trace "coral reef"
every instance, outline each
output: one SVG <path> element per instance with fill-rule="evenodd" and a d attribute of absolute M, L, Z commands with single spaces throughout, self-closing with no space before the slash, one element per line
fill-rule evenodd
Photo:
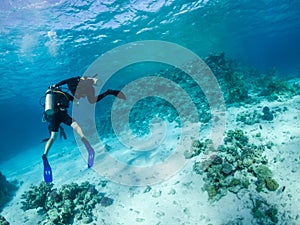
<path fill-rule="evenodd" d="M 195 161 L 193 168 L 194 172 L 198 174 L 204 174 L 205 176 L 204 180 L 205 184 L 202 190 L 207 191 L 210 200 L 215 201 L 226 195 L 227 191 L 238 193 L 241 189 L 246 189 L 251 185 L 249 178 L 256 181 L 254 183 L 258 192 L 265 190 L 266 191 L 276 191 L 279 185 L 274 178 L 273 180 L 273 174 L 267 165 L 268 161 L 263 154 L 266 147 L 269 147 L 269 144 L 263 145 L 257 145 L 250 143 L 249 139 L 242 130 L 237 129 L 235 130 L 229 130 L 224 138 L 224 145 L 218 146 L 218 154 L 211 155 L 209 159 L 200 161 Z M 207 145 L 202 144 L 196 145 L 201 147 L 201 151 L 196 152 L 205 152 L 207 149 Z M 193 149 L 196 146 L 192 146 Z M 195 157 L 198 154 L 194 154 Z"/>
<path fill-rule="evenodd" d="M 270 100 L 273 101 L 278 99 L 280 95 L 284 95 L 288 92 L 290 88 L 287 82 L 283 80 L 275 80 L 273 75 L 273 79 L 266 79 L 264 83 L 266 83 L 261 92 L 260 95 L 263 96 L 267 97 L 269 101 Z"/>
<path fill-rule="evenodd" d="M 270 101 L 280 101 L 300 94 L 300 82 L 295 79 L 283 80 L 276 69 L 272 69 L 266 72 L 266 74 L 246 65 L 242 65 L 239 61 L 230 59 L 223 51 L 219 53 L 211 53 L 205 59 L 206 64 L 208 65 L 216 77 L 228 107 L 238 105 L 245 105 L 254 102 L 259 102 L 266 99 Z M 142 136 L 149 133 L 149 125 L 151 120 L 158 117 L 166 121 L 175 122 L 180 125 L 182 119 L 194 122 L 208 123 L 211 119 L 210 108 L 206 97 L 197 83 L 189 75 L 177 68 L 169 67 L 150 75 L 154 77 L 162 77 L 172 81 L 185 90 L 191 98 L 198 111 L 198 121 L 193 121 L 196 118 L 189 118 L 188 113 L 186 118 L 179 118 L 179 114 L 172 104 L 160 97 L 146 97 L 133 104 L 130 114 L 130 127 L 133 133 L 138 136 Z M 99 113 L 100 116 L 96 118 L 96 125 L 101 136 L 106 137 L 114 136 L 114 132 L 111 126 L 111 108 L 109 108 L 103 113 Z M 258 120 L 266 120 L 271 121 L 273 116 L 269 113 L 265 113 L 263 118 L 259 112 L 252 113 L 246 112 L 239 115 L 237 120 L 249 125 L 260 122 Z M 186 65 L 186 72 L 197 73 L 192 61 Z M 156 95 L 157 90 L 155 88 L 147 87 L 148 91 Z M 176 98 L 177 101 L 181 101 L 181 98 L 172 92 L 172 98 Z M 133 92 L 128 95 L 137 95 L 138 93 Z M 181 105 L 187 104 L 183 101 Z M 134 91 L 139 92 L 139 90 Z"/>
<path fill-rule="evenodd" d="M 272 112 L 271 112 L 269 107 L 265 106 L 263 109 L 263 114 L 261 118 L 264 120 L 271 121 L 272 121 L 274 117 Z"/>
<path fill-rule="evenodd" d="M 221 84 L 221 87 L 226 103 L 231 103 L 250 102 L 251 100 L 250 95 L 249 97 L 248 91 L 249 87 L 245 81 L 245 72 L 238 69 L 238 67 L 233 60 L 230 60 L 225 57 L 225 52 L 215 53 L 211 54 L 207 57 L 206 57 L 205 61 L 211 69 L 218 79 Z"/>
<path fill-rule="evenodd" d="M 222 224 L 223 225 L 244 225 L 243 219 L 245 218 L 239 217 L 233 220 L 231 220 L 226 223 Z"/>
<path fill-rule="evenodd" d="M 256 166 L 253 170 L 254 175 L 257 177 L 256 185 L 257 185 L 256 189 L 258 192 L 262 191 L 265 187 L 270 191 L 275 191 L 279 186 L 277 182 L 273 179 L 272 178 L 273 175 L 272 172 L 267 166 L 263 165 Z"/>
<path fill-rule="evenodd" d="M 252 125 L 256 123 L 259 123 L 260 121 L 261 116 L 259 112 L 257 111 L 259 110 L 255 110 L 251 112 L 251 111 L 249 112 L 248 110 L 244 112 L 238 114 L 236 118 L 236 121 L 239 122 L 239 121 L 247 125 Z"/>
<path fill-rule="evenodd" d="M 10 182 L 6 180 L 6 178 L 0 171 L 0 211 L 8 201 L 10 201 L 11 198 L 14 194 L 18 187 L 17 182 L 17 181 Z"/>
<path fill-rule="evenodd" d="M 279 73 L 274 68 L 265 74 L 229 58 L 224 52 L 209 54 L 205 59 L 206 64 L 208 65 L 216 77 L 223 94 L 227 107 L 238 105 L 246 105 L 250 103 L 257 102 L 267 99 L 270 101 L 277 101 L 293 97 L 294 96 L 300 94 L 300 83 L 296 80 L 283 80 L 279 77 Z M 162 98 L 156 96 L 158 90 L 152 87 L 147 87 L 148 93 L 153 93 L 154 96 L 144 98 L 139 101 L 134 103 L 129 116 L 130 128 L 135 136 L 142 136 L 150 133 L 149 122 L 157 117 L 165 121 L 174 122 L 180 126 L 183 120 L 194 122 L 209 123 L 211 119 L 211 114 L 209 105 L 206 97 L 198 83 L 194 80 L 189 75 L 177 68 L 172 67 L 168 67 L 160 71 L 150 75 L 154 77 L 162 77 L 174 82 L 188 94 L 196 107 L 198 111 L 198 119 L 196 122 L 187 112 L 185 118 L 179 118 L 178 109 L 174 108 L 173 104 Z M 96 123 L 97 129 L 102 137 L 114 137 L 114 131 L 111 124 L 111 109 L 109 105 L 104 114 L 102 111 L 96 119 Z M 249 125 L 256 123 L 262 120 L 272 121 L 272 113 L 262 113 L 259 109 L 258 111 L 241 113 L 237 118 L 237 121 L 241 121 Z M 186 71 L 195 74 L 198 72 L 192 62 L 185 64 Z M 175 89 L 174 92 L 170 93 L 171 97 L 182 103 L 179 105 L 185 106 L 186 102 L 182 101 L 180 96 L 176 95 Z M 127 94 L 135 96 L 138 95 L 139 90 L 137 89 Z M 187 152 L 186 158 L 192 157 L 192 152 Z M 127 104 L 131 106 L 129 97 L 124 106 Z M 165 85 L 164 82 L 158 85 Z"/>
<path fill-rule="evenodd" d="M 183 121 L 197 122 L 200 121 L 206 124 L 211 118 L 208 102 L 201 88 L 196 88 L 198 85 L 189 75 L 177 68 L 169 68 L 154 74 L 153 76 L 166 78 L 177 83 L 179 89 L 170 91 L 168 98 L 171 99 L 176 99 L 178 105 L 178 101 L 184 111 L 186 107 L 185 118 L 179 118 L 178 109 L 175 109 L 173 104 L 164 99 L 157 94 L 157 89 L 152 86 L 147 87 L 147 93 L 153 93 L 154 96 L 150 96 L 143 98 L 137 102 L 131 103 L 130 97 L 124 104 L 123 107 L 132 106 L 130 110 L 129 121 L 130 128 L 135 136 L 142 136 L 150 133 L 149 124 L 154 119 L 159 118 L 165 121 L 178 123 L 179 127 Z M 101 131 L 101 136 L 106 137 L 114 134 L 111 128 L 111 114 L 108 109 L 106 114 L 101 113 L 101 117 L 96 120 L 97 129 Z M 190 116 L 190 112 L 188 111 L 187 102 L 183 100 L 180 97 L 179 87 L 183 88 L 190 96 L 198 111 L 198 116 L 197 121 L 192 117 Z M 140 95 L 139 90 L 135 89 L 136 90 L 130 90 L 128 94 L 133 96 Z M 165 86 L 164 85 L 163 81 L 158 81 L 157 85 Z"/>
<path fill-rule="evenodd" d="M 251 196 L 250 198 L 252 202 L 253 205 L 252 212 L 253 217 L 256 219 L 257 223 L 257 224 L 261 225 L 270 224 L 274 224 L 278 223 L 278 210 L 274 205 L 270 205 L 266 200 L 261 198 L 262 197 L 255 197 Z"/>
<path fill-rule="evenodd" d="M 252 111 L 247 110 L 247 111 L 242 112 L 237 115 L 236 120 L 237 122 L 241 122 L 247 125 L 251 125 L 262 122 L 263 121 L 273 121 L 274 117 L 277 112 L 285 111 L 287 109 L 277 109 L 271 110 L 268 106 L 264 106 L 262 110 L 260 109 L 261 110 L 256 109 Z"/>
<path fill-rule="evenodd" d="M 261 88 L 260 91 L 259 95 L 264 97 L 268 99 L 270 101 L 282 101 L 284 100 L 300 94 L 300 87 L 299 83 L 291 82 L 280 77 L 279 76 L 276 71 L 270 72 L 270 73 L 262 77 L 258 82 L 259 83 Z"/>
<path fill-rule="evenodd" d="M 22 197 L 25 201 L 22 201 L 22 208 L 24 211 L 29 209 L 40 208 L 45 212 L 45 219 L 39 223 L 44 225 L 57 224 L 71 224 L 75 221 L 79 221 L 84 224 L 92 222 L 94 218 L 93 217 L 92 211 L 97 203 L 104 207 L 110 206 L 113 202 L 113 199 L 106 197 L 104 193 L 100 193 L 94 186 L 88 182 L 85 182 L 79 185 L 75 183 L 68 184 L 64 185 L 58 190 L 53 188 L 53 184 L 48 184 L 43 182 L 38 186 L 32 186 L 31 189 L 23 194 Z"/>
<path fill-rule="evenodd" d="M 207 139 L 203 142 L 198 141 L 200 140 L 195 140 L 193 141 L 191 146 L 190 149 L 186 150 L 184 153 L 185 158 L 188 159 L 196 156 L 202 153 L 208 149 L 213 147 L 212 144 L 211 140 Z"/>
<path fill-rule="evenodd" d="M 235 130 L 229 130 L 224 138 L 224 144 L 218 147 L 218 154 L 215 153 L 205 160 L 196 160 L 193 166 L 193 169 L 196 174 L 204 175 L 203 179 L 205 183 L 202 190 L 207 192 L 208 198 L 211 202 L 217 201 L 230 192 L 237 194 L 242 190 L 249 190 L 250 195 L 250 199 L 252 203 L 250 206 L 253 217 L 256 220 L 257 224 L 274 224 L 278 223 L 278 211 L 275 205 L 271 205 L 260 196 L 260 192 L 276 191 L 279 187 L 279 185 L 273 177 L 273 173 L 268 166 L 268 161 L 263 154 L 265 148 L 271 148 L 272 144 L 268 143 L 264 145 L 257 145 L 253 144 L 244 132 L 239 129 Z M 231 221 L 226 224 L 243 224 L 241 218 L 237 221 Z M 196 145 L 202 147 L 200 153 L 205 153 L 207 146 L 200 144 Z"/>
<path fill-rule="evenodd" d="M 273 68 L 265 73 L 261 73 L 254 69 L 240 64 L 236 61 L 229 59 L 224 52 L 219 53 L 213 53 L 206 57 L 205 61 L 211 69 L 217 78 L 223 92 L 226 103 L 230 104 L 235 103 L 241 104 L 242 103 L 250 103 L 254 101 L 260 101 L 262 96 L 270 101 L 281 101 L 300 94 L 300 84 L 296 82 L 292 79 L 288 80 L 284 80 L 277 70 Z"/>
<path fill-rule="evenodd" d="M 0 217 L 0 225 L 9 225 L 9 222 L 7 221 L 6 220 L 1 214 Z"/>
<path fill-rule="evenodd" d="M 22 207 L 21 207 L 24 211 L 30 209 L 41 207 L 45 209 L 46 209 L 46 206 L 47 194 L 51 192 L 53 185 L 54 184 L 44 183 L 46 182 L 41 182 L 39 186 L 31 186 L 29 191 L 25 192 L 22 196 L 22 199 L 25 199 L 25 201 L 22 201 Z"/>

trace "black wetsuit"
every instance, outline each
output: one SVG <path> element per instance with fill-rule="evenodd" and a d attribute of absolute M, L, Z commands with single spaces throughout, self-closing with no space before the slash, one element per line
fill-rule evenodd
<path fill-rule="evenodd" d="M 69 126 L 75 121 L 67 114 L 67 110 L 69 106 L 69 102 L 74 100 L 74 97 L 67 93 L 60 90 L 55 90 L 53 91 L 55 102 L 55 113 L 52 115 L 48 115 L 47 118 L 49 122 L 49 130 L 52 132 L 58 132 L 59 128 L 61 123 L 64 123 Z"/>
<path fill-rule="evenodd" d="M 56 84 L 55 86 L 58 87 L 66 84 L 68 87 L 68 88 L 74 97 L 75 96 L 76 90 L 78 85 L 81 80 L 82 79 L 78 76 L 79 77 L 74 77 L 63 80 Z M 114 95 L 116 96 L 119 92 L 120 91 L 116 91 L 108 89 L 107 91 L 97 96 L 97 98 L 96 102 L 98 102 L 105 97 L 109 95 Z"/>

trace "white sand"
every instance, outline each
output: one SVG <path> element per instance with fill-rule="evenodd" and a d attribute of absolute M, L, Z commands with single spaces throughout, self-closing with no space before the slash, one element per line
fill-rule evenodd
<path fill-rule="evenodd" d="M 229 193 L 216 203 L 209 203 L 207 193 L 201 190 L 204 183 L 201 176 L 194 173 L 191 169 L 196 158 L 192 158 L 181 171 L 168 180 L 155 185 L 151 185 L 151 190 L 145 193 L 146 187 L 131 187 L 109 182 L 105 188 L 97 187 L 100 192 L 105 192 L 107 196 L 114 199 L 114 204 L 106 208 L 99 205 L 94 210 L 95 219 L 91 224 L 131 225 L 135 224 L 150 225 L 166 225 L 211 224 L 216 225 L 226 223 L 237 218 L 243 218 L 242 224 L 255 224 L 250 209 L 249 190 L 242 191 L 237 195 Z M 280 185 L 279 191 L 262 193 L 260 194 L 269 200 L 269 204 L 276 204 L 279 210 L 279 215 L 283 215 L 278 224 L 300 224 L 299 214 L 300 204 L 300 183 L 299 179 L 300 163 L 300 117 L 299 113 L 300 105 L 300 95 L 285 102 L 265 102 L 245 108 L 227 108 L 227 129 L 239 128 L 244 130 L 251 140 L 258 141 L 253 136 L 260 131 L 264 143 L 271 141 L 277 144 L 265 153 L 269 161 L 268 165 L 272 170 L 275 178 Z M 29 210 L 25 212 L 21 209 L 21 195 L 28 189 L 31 184 L 38 185 L 42 180 L 42 162 L 40 158 L 44 145 L 40 145 L 1 165 L 1 171 L 11 180 L 16 179 L 23 183 L 14 198 L 1 213 L 12 225 L 28 225 L 37 224 L 42 218 L 37 214 L 37 210 Z M 106 179 L 93 170 L 86 168 L 86 163 L 71 138 L 66 141 L 58 141 L 51 150 L 49 160 L 52 167 L 55 187 L 59 187 L 63 184 L 74 182 L 80 183 L 86 181 L 96 184 Z M 271 109 L 287 107 L 288 111 L 276 113 L 273 122 L 261 122 L 262 130 L 257 123 L 250 126 L 234 121 L 238 112 L 249 110 L 260 109 L 267 104 Z M 282 186 L 286 186 L 285 191 L 281 193 Z M 204 130 L 201 134 L 208 133 Z"/>

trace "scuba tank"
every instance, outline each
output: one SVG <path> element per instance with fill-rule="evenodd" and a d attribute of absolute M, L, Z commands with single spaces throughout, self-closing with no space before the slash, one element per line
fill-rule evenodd
<path fill-rule="evenodd" d="M 59 88 L 57 88 L 49 87 L 46 92 L 45 97 L 45 114 L 49 116 L 59 111 L 65 111 L 69 106 L 69 101 L 70 101 L 67 95 Z"/>
<path fill-rule="evenodd" d="M 45 95 L 45 113 L 48 115 L 53 115 L 55 111 L 54 109 L 55 107 L 55 101 L 53 91 L 51 88 L 48 88 Z"/>

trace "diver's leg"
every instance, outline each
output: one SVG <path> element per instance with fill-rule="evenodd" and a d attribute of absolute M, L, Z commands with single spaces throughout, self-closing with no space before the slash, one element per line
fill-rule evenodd
<path fill-rule="evenodd" d="M 84 135 L 81 128 L 76 121 L 73 121 L 71 125 L 71 126 L 77 133 L 81 138 L 82 141 L 85 145 L 88 151 L 90 150 L 88 149 L 92 149 L 92 148 L 90 144 Z"/>
<path fill-rule="evenodd" d="M 82 138 L 84 137 L 84 135 L 81 128 L 76 121 L 74 121 L 71 123 L 71 127 L 76 131 L 78 135 Z"/>
<path fill-rule="evenodd" d="M 107 91 L 97 96 L 97 98 L 96 102 L 98 102 L 104 98 L 105 97 L 109 95 L 110 94 L 110 90 L 107 90 Z"/>
<path fill-rule="evenodd" d="M 95 153 L 93 148 L 92 148 L 90 144 L 84 135 L 81 128 L 76 121 L 73 121 L 71 125 L 71 126 L 77 133 L 81 138 L 81 139 L 85 146 L 87 150 L 89 155 L 88 156 L 88 166 L 89 168 L 93 166 L 94 161 L 94 157 Z"/>
<path fill-rule="evenodd" d="M 97 102 L 101 100 L 105 97 L 109 95 L 112 95 L 124 100 L 126 100 L 126 97 L 123 92 L 122 92 L 118 90 L 114 90 L 108 89 L 107 91 L 97 96 Z"/>
<path fill-rule="evenodd" d="M 57 134 L 57 132 L 53 132 L 52 130 L 51 135 L 45 146 L 44 153 L 44 154 L 47 158 L 47 155 L 50 149 L 56 138 Z"/>
<path fill-rule="evenodd" d="M 93 148 L 91 146 L 90 144 L 84 135 L 81 128 L 76 121 L 73 121 L 71 125 L 71 126 L 77 133 L 81 138 L 82 141 L 85 145 L 88 151 Z"/>
<path fill-rule="evenodd" d="M 52 131 L 49 139 L 46 144 L 45 148 L 44 153 L 42 156 L 43 163 L 44 169 L 44 181 L 47 183 L 52 183 L 53 178 L 52 175 L 52 170 L 48 161 L 47 156 L 48 153 L 52 145 L 55 140 L 57 132 Z"/>

